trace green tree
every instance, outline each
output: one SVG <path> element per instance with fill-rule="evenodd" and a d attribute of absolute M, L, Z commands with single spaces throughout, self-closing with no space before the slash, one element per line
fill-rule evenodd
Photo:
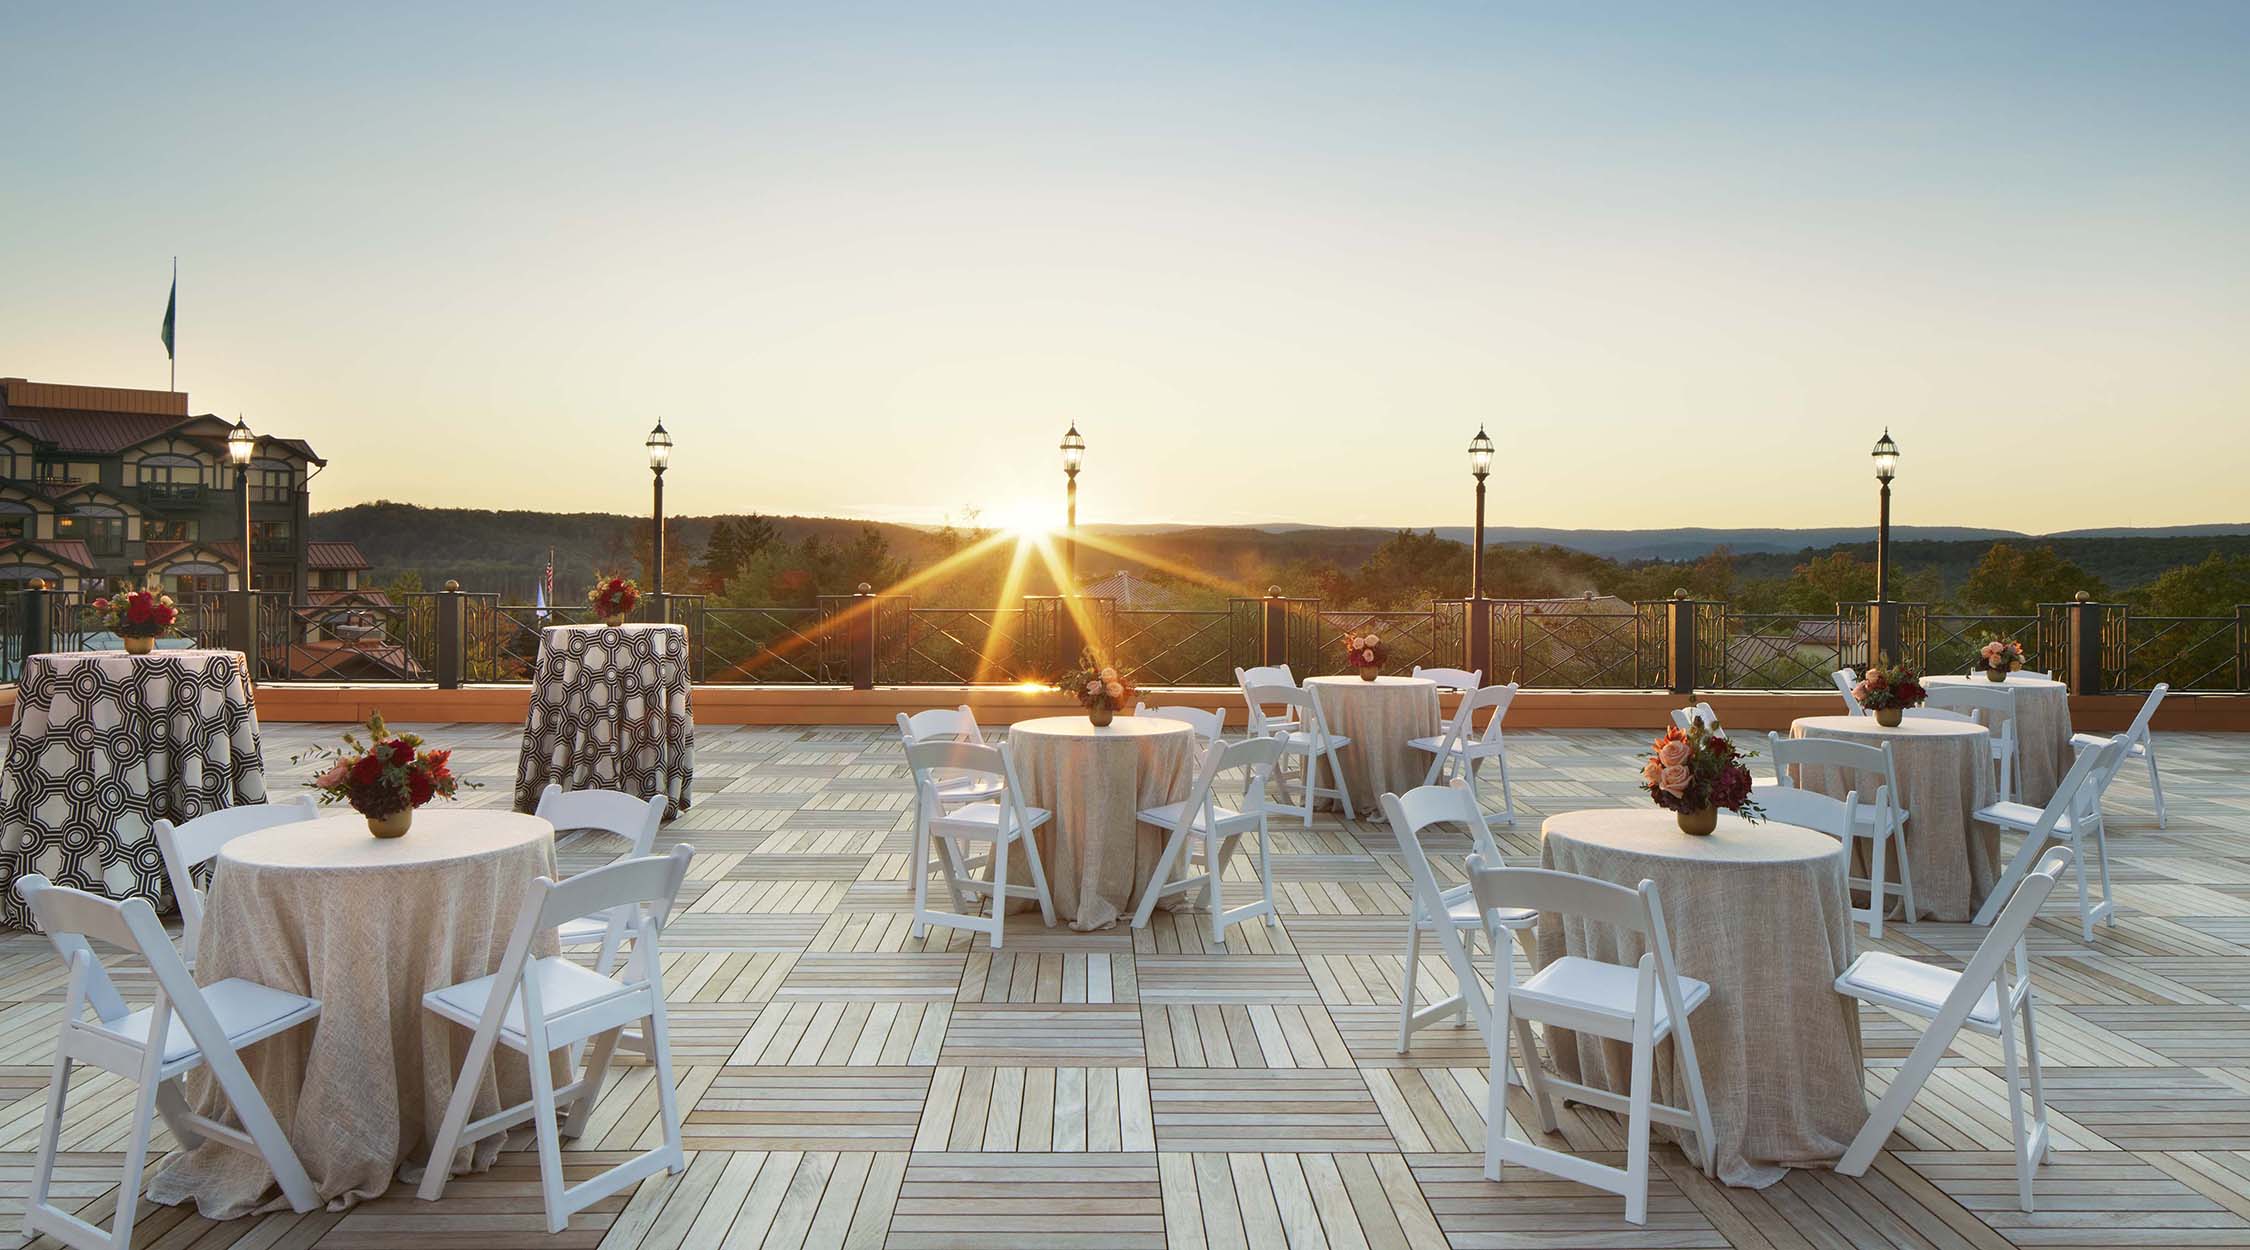
<path fill-rule="evenodd" d="M 2007 543 L 1994 543 L 1964 581 L 1959 597 L 1962 605 L 1972 611 L 2003 615 L 2029 615 L 2042 603 L 2067 601 L 2082 589 L 2098 598 L 2107 594 L 2107 587 L 2096 577 L 2046 544 L 2025 549 Z"/>
<path fill-rule="evenodd" d="M 719 518 L 714 524 L 701 557 L 694 568 L 694 575 L 707 594 L 723 594 L 729 581 L 755 556 L 774 543 L 777 535 L 773 521 L 754 513 L 740 518 Z"/>
<path fill-rule="evenodd" d="M 2230 557 L 2214 552 L 2198 564 L 2176 566 L 2159 575 L 2135 596 L 2136 606 L 2153 615 L 2176 616 L 2233 616 L 2237 605 L 2250 604 L 2250 556 L 2240 555 Z"/>
<path fill-rule="evenodd" d="M 396 576 L 385 588 L 385 592 L 394 603 L 403 601 L 407 595 L 421 592 L 425 589 L 423 580 L 418 570 L 408 569 Z"/>

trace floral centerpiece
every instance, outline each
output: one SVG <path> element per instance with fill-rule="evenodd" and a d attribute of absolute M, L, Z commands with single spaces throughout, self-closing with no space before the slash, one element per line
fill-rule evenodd
<path fill-rule="evenodd" d="M 1116 713 L 1135 697 L 1137 692 L 1130 680 L 1114 667 L 1100 664 L 1090 651 L 1082 654 L 1079 669 L 1063 677 L 1058 685 L 1069 692 L 1087 709 L 1091 721 L 1096 727 L 1108 725 Z"/>
<path fill-rule="evenodd" d="M 1873 713 L 1878 723 L 1887 727 L 1895 727 L 1901 723 L 1904 709 L 1921 705 L 1928 696 L 1917 674 L 1910 666 L 1890 664 L 1886 657 L 1878 656 L 1851 691 L 1853 698 L 1863 708 Z"/>
<path fill-rule="evenodd" d="M 1743 761 L 1755 753 L 1739 751 L 1730 739 L 1696 719 L 1686 731 L 1673 726 L 1654 742 L 1652 753 L 1641 772 L 1644 787 L 1658 806 L 1675 812 L 1682 832 L 1698 835 L 1709 835 L 1716 827 L 1717 811 L 1725 807 L 1754 822 L 1763 813 L 1751 797 L 1752 775 Z"/>
<path fill-rule="evenodd" d="M 1363 680 L 1372 682 L 1378 677 L 1387 653 L 1377 632 L 1368 631 L 1363 633 L 1353 633 L 1345 635 L 1346 663 Z"/>
<path fill-rule="evenodd" d="M 1978 651 L 1973 666 L 1976 671 L 1983 672 L 1989 681 L 2004 682 L 2009 673 L 2025 666 L 2025 652 L 2017 641 L 1989 635 L 1987 640 Z"/>
<path fill-rule="evenodd" d="M 321 805 L 343 800 L 367 819 L 371 834 L 382 838 L 399 837 L 409 830 L 413 810 L 438 797 L 453 798 L 461 781 L 449 770 L 449 749 L 424 750 L 420 736 L 391 731 L 378 711 L 367 720 L 365 742 L 356 732 L 344 734 L 342 747 L 319 750 L 316 754 L 334 762 L 308 785 L 322 792 Z"/>
<path fill-rule="evenodd" d="M 152 650 L 156 639 L 170 633 L 178 620 L 178 609 L 170 596 L 153 589 L 128 591 L 112 597 L 98 598 L 87 605 L 86 614 L 97 628 L 118 635 L 127 652 L 136 655 L 147 654 Z"/>
<path fill-rule="evenodd" d="M 640 592 L 635 582 L 622 576 L 604 576 L 599 578 L 587 597 L 594 610 L 604 623 L 613 626 L 621 624 L 637 604 Z"/>

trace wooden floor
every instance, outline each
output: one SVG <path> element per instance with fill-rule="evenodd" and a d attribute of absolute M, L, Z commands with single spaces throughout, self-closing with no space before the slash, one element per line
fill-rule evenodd
<path fill-rule="evenodd" d="M 1474 1031 L 1432 1030 L 1403 1058 L 1391 1046 L 1403 957 L 1404 872 L 1382 827 L 1336 821 L 1278 838 L 1279 928 L 1238 926 L 1229 952 L 1213 952 L 1187 919 L 1084 935 L 1017 917 L 1002 953 L 946 930 L 909 938 L 908 789 L 895 737 L 861 729 L 706 729 L 699 735 L 695 808 L 666 832 L 700 848 L 685 912 L 670 930 L 667 978 L 691 1166 L 577 1217 L 566 1235 L 544 1235 L 534 1157 L 519 1147 L 429 1205 L 402 1189 L 352 1210 L 210 1224 L 181 1209 L 151 1209 L 135 1243 L 169 1247 L 699 1247 L 1350 1248 L 2250 1245 L 2250 738 L 2183 734 L 2162 739 L 2172 826 L 2159 832 L 2141 778 L 2128 775 L 2110 796 L 2122 922 L 2087 947 L 2059 903 L 2034 932 L 2052 1101 L 2063 1146 L 2039 1178 L 2040 1213 L 2016 1211 L 1996 1047 L 1965 1037 L 1874 1168 L 1860 1179 L 1802 1170 L 1763 1192 L 1719 1187 L 1661 1148 L 1647 1227 L 1625 1225 L 1619 1200 L 1516 1169 L 1503 1187 L 1480 1179 L 1485 1077 Z M 27 1185 L 61 990 L 60 969 L 42 938 L 0 936 L 0 1227 L 15 1227 Z M 1510 735 L 1522 824 L 1501 836 L 1513 854 L 1534 853 L 1540 812 L 1631 802 L 1644 735 L 1590 729 Z M 82 1077 L 65 1134 L 67 1200 L 100 1222 L 115 1202 L 122 1115 L 99 1076 Z M 635 1066 L 612 1086 L 569 1160 L 587 1171 L 653 1137 L 651 1069 Z M 513 730 L 418 726 L 485 786 L 469 802 L 508 804 L 516 755 Z M 1890 928 L 1882 946 L 1921 958 L 1958 962 L 1979 940 L 1976 929 L 1936 924 Z M 1915 1036 L 1907 1024 L 1873 1009 L 1863 1015 L 1873 1091 Z M 1623 1131 L 1608 1115 L 1573 1107 L 1562 1128 L 1569 1149 L 1616 1161 Z M 265 743 L 277 792 L 295 778 L 287 759 L 328 730 L 295 724 L 270 728 Z M 618 848 L 571 839 L 561 848 L 566 871 L 602 863 Z M 1422 985 L 1449 985 L 1443 959 L 1430 959 Z"/>

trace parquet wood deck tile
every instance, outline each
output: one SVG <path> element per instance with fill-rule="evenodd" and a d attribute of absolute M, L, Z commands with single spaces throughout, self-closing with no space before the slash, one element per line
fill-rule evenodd
<path fill-rule="evenodd" d="M 2123 776 L 2108 803 L 2120 923 L 2082 942 L 2068 900 L 2057 899 L 2030 934 L 2058 1150 L 2038 1178 L 2039 1212 L 2016 1210 L 1998 1044 L 1964 1033 L 1867 1176 L 1799 1169 L 1766 1190 L 1729 1189 L 1702 1176 L 1670 1145 L 1655 1150 L 1649 1224 L 1626 1226 L 1617 1199 L 1517 1168 L 1499 1185 L 1481 1177 L 1486 1077 L 1480 1034 L 1439 1024 L 1396 1051 L 1407 888 L 1396 846 L 1382 823 L 1320 813 L 1310 828 L 1275 821 L 1277 925 L 1237 925 L 1218 948 L 1196 912 L 1159 912 L 1149 929 L 1082 933 L 1013 914 L 1003 949 L 949 928 L 911 935 L 911 790 L 895 738 L 880 728 L 702 728 L 695 805 L 661 839 L 695 843 L 700 853 L 668 935 L 665 969 L 690 1166 L 582 1213 L 562 1237 L 543 1233 L 535 1158 L 520 1133 L 491 1172 L 454 1181 L 442 1203 L 422 1204 L 404 1186 L 350 1210 L 209 1223 L 189 1209 L 145 1209 L 136 1244 L 185 1250 L 334 1250 L 338 1247 L 598 1247 L 602 1250 L 1082 1250 L 1099 1246 L 1209 1250 L 1510 1250 L 1521 1247 L 1994 1250 L 2054 1246 L 2250 1246 L 2250 737 L 2168 734 L 2163 745 L 2170 828 L 2157 830 L 2144 776 Z M 0 1248 L 16 1246 L 64 978 L 43 938 L 0 934 L 0 1229 Z M 1494 830 L 1507 854 L 1533 857 L 1544 812 L 1631 803 L 1643 733 L 1561 729 L 1510 734 L 1519 824 Z M 115 1201 L 130 1090 L 114 1077 L 80 1075 L 65 1126 L 59 1199 L 102 1221 Z M 655 1070 L 627 1053 L 564 1160 L 577 1176 L 657 1140 Z M 483 725 L 418 728 L 484 786 L 466 801 L 492 809 L 512 801 L 515 731 Z M 1880 1095 L 1918 1034 L 1918 1023 L 1872 1008 L 1861 1013 L 1868 1096 Z M 1983 936 L 1971 925 L 1894 923 L 1875 947 L 1958 967 Z M 1614 1116 L 1574 1106 L 1564 1112 L 1558 1146 L 1617 1163 L 1625 1134 Z M 561 869 L 582 872 L 622 852 L 616 839 L 571 833 L 557 845 Z M 270 779 L 332 727 L 288 725 L 266 731 Z M 1431 946 L 1417 973 L 1424 998 L 1450 992 L 1453 972 Z M 1465 838 L 1430 841 L 1449 883 Z M 1227 871 L 1236 903 L 1255 887 L 1240 858 Z M 128 997 L 146 997 L 149 978 L 127 967 L 118 979 Z M 1517 1089 L 1509 1103 L 1520 1130 L 1531 1108 Z"/>

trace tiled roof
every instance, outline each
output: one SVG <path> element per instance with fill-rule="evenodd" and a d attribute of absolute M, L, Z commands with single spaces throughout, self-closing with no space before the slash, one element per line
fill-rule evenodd
<path fill-rule="evenodd" d="M 389 608 L 395 606 L 384 591 L 377 589 L 358 589 L 354 590 L 311 590 L 306 593 L 306 603 L 313 608 L 356 607 Z"/>
<path fill-rule="evenodd" d="M 33 438 L 53 444 L 60 453 L 106 455 L 118 453 L 187 423 L 189 419 L 168 415 L 125 413 L 83 410 L 8 406 L 0 420 Z"/>
<path fill-rule="evenodd" d="M 151 541 L 146 544 L 143 565 L 152 565 L 172 557 L 189 548 L 197 548 L 209 553 L 224 563 L 232 563 L 239 567 L 239 542 L 211 542 Z"/>
<path fill-rule="evenodd" d="M 306 543 L 307 568 L 317 570 L 367 570 L 373 566 L 352 542 L 337 540 L 313 540 Z"/>
<path fill-rule="evenodd" d="M 11 539 L 0 542 L 0 553 L 20 549 L 37 552 L 75 565 L 81 569 L 90 570 L 94 569 L 93 556 L 83 540 L 73 539 L 21 540 Z"/>

